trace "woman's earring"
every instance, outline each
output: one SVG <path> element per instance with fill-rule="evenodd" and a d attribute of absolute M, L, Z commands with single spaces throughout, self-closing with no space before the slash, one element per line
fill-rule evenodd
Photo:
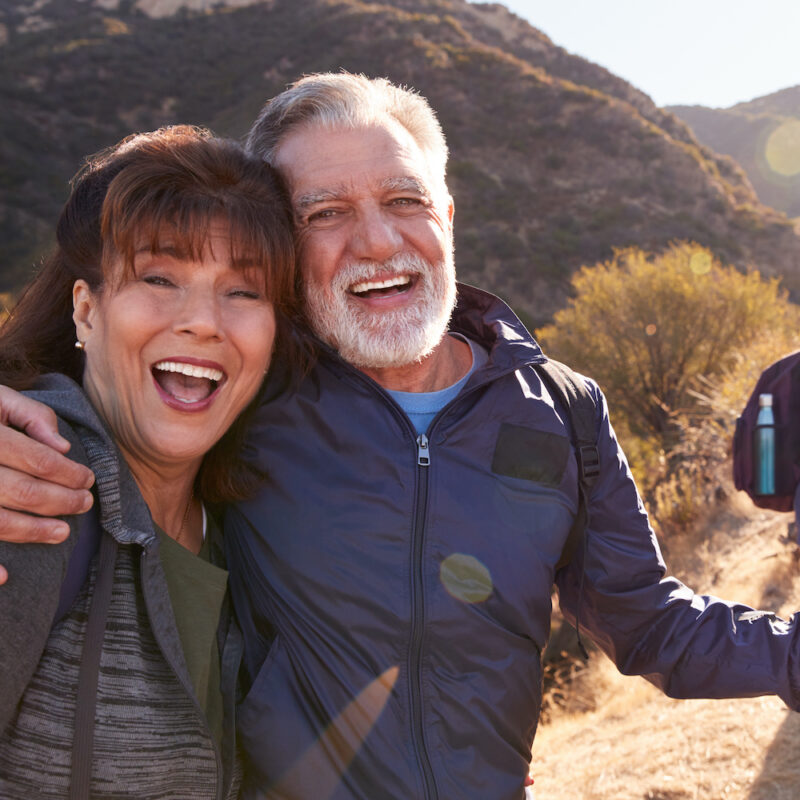
<path fill-rule="evenodd" d="M 74 345 L 75 348 L 79 350 L 84 350 L 85 348 L 85 343 L 79 340 L 77 340 Z"/>

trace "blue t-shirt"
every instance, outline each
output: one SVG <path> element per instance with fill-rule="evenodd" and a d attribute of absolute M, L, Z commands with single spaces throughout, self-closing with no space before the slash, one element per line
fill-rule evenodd
<path fill-rule="evenodd" d="M 436 392 L 408 392 L 387 390 L 388 394 L 393 398 L 408 416 L 415 428 L 418 434 L 426 433 L 431 422 L 438 412 L 457 396 L 468 380 L 470 376 L 488 360 L 488 353 L 483 347 L 457 334 L 449 334 L 456 336 L 466 342 L 470 347 L 472 354 L 472 365 L 466 374 L 458 381 L 450 386 Z"/>

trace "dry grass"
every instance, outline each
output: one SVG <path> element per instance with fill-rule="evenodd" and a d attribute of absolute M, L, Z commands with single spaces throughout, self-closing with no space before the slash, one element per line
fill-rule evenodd
<path fill-rule="evenodd" d="M 9 311 L 14 305 L 12 294 L 0 292 L 0 325 L 8 315 Z"/>
<path fill-rule="evenodd" d="M 606 658 L 595 652 L 588 667 L 577 675 L 563 707 L 552 709 L 548 721 L 540 727 L 533 749 L 533 771 L 536 800 L 795 800 L 800 797 L 800 715 L 793 714 L 776 698 L 676 701 L 665 697 L 642 679 L 620 676 Z M 800 568 L 795 545 L 786 539 L 788 516 L 755 510 L 745 497 L 737 495 L 725 510 L 714 514 L 691 534 L 671 539 L 666 549 L 671 571 L 697 590 L 771 610 L 787 618 L 800 604 Z"/>

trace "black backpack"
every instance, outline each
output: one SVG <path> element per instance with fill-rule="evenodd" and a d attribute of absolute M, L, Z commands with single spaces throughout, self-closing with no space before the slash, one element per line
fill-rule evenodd
<path fill-rule="evenodd" d="M 737 421 L 733 441 L 733 475 L 736 488 L 745 491 L 757 506 L 785 512 L 793 510 L 793 498 L 800 476 L 800 350 L 779 360 L 763 371 L 746 405 Z M 756 469 L 755 464 L 756 450 L 755 446 L 756 424 L 759 411 L 759 397 L 763 394 L 772 394 L 775 423 L 775 494 L 757 495 L 755 484 Z"/>

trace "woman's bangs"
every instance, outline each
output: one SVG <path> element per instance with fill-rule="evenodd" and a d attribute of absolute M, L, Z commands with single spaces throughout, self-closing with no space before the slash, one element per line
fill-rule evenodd
<path fill-rule="evenodd" d="M 263 273 L 265 290 L 268 286 L 267 274 L 268 267 L 274 256 L 265 230 L 258 222 L 236 214 L 229 214 L 226 209 L 204 207 L 168 209 L 140 206 L 136 213 L 118 215 L 112 222 L 105 263 L 109 268 L 121 255 L 122 267 L 121 280 L 128 280 L 134 277 L 134 264 L 136 255 L 144 251 L 154 255 L 165 251 L 179 260 L 200 261 L 210 242 L 210 236 L 221 223 L 229 233 L 227 253 L 214 251 L 214 257 L 221 260 L 227 257 L 234 269 L 258 270 Z"/>
<path fill-rule="evenodd" d="M 232 265 L 238 269 L 252 269 L 259 270 L 264 273 L 265 288 L 269 285 L 268 275 L 270 267 L 275 259 L 274 244 L 270 240 L 266 227 L 258 220 L 249 215 L 229 214 L 225 219 L 229 229 L 230 237 L 230 257 Z"/>

